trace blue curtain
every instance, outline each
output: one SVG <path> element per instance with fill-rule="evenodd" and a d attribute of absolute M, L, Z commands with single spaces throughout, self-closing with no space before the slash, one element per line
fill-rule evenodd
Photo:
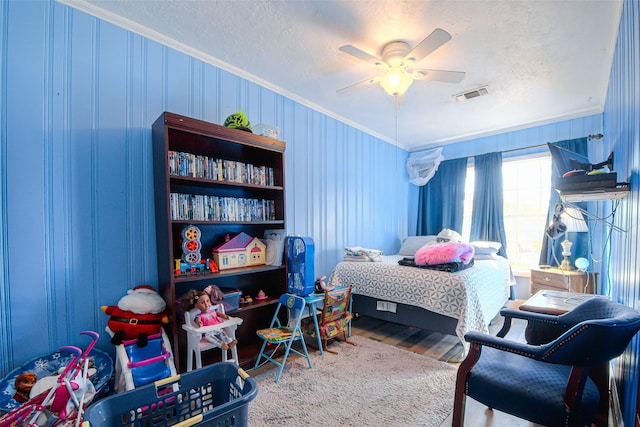
<path fill-rule="evenodd" d="M 564 240 L 564 236 L 551 240 L 545 232 L 542 244 L 540 258 L 540 264 L 544 265 L 559 266 L 563 259 L 562 250 L 560 243 Z M 571 251 L 570 262 L 573 267 L 575 259 L 588 256 L 588 233 L 571 233 L 569 237 L 573 244 Z M 545 225 L 545 231 L 552 220 L 556 204 L 562 202 L 559 194 L 555 189 L 555 183 L 560 174 L 555 165 L 552 165 L 551 184 L 552 190 L 550 196 L 547 221 Z M 551 144 L 585 156 L 587 156 L 587 143 L 588 137 L 556 142 Z M 587 204 L 576 203 L 575 205 L 585 209 Z"/>
<path fill-rule="evenodd" d="M 419 195 L 417 235 L 437 235 L 444 227 L 462 233 L 463 211 L 467 165 L 467 158 L 441 161 L 436 173 L 430 181 L 420 189 Z"/>
<path fill-rule="evenodd" d="M 503 245 L 498 253 L 506 258 L 506 239 L 503 216 L 503 190 L 502 167 L 502 155 L 498 152 L 475 156 L 474 160 L 475 180 L 470 237 L 470 241 L 482 240 L 499 242 Z"/>

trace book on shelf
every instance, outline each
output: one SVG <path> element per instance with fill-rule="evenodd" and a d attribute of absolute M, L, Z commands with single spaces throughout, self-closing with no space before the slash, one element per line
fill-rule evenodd
<path fill-rule="evenodd" d="M 170 193 L 170 205 L 171 219 L 178 221 L 238 221 L 242 222 L 263 221 L 270 221 L 276 219 L 275 210 L 275 200 L 227 197 L 192 194 Z"/>
<path fill-rule="evenodd" d="M 242 162 L 208 157 L 191 153 L 174 151 L 168 151 L 169 174 L 175 176 L 198 178 L 218 181 L 269 186 L 275 186 L 273 168 L 265 166 L 259 166 Z"/>

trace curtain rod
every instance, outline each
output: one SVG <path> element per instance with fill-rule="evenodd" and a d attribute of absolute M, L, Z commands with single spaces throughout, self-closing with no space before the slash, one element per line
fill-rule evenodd
<path fill-rule="evenodd" d="M 547 143 L 543 143 L 545 144 L 540 144 L 531 146 L 506 150 L 501 151 L 501 153 L 507 153 L 512 152 L 529 149 L 536 148 L 544 147 L 547 146 Z M 603 134 L 592 134 L 594 135 L 589 135 L 587 136 L 587 140 L 595 139 L 599 139 L 603 138 Z"/>

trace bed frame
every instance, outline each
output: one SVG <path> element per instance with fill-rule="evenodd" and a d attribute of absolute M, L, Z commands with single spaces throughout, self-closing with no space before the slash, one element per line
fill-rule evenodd
<path fill-rule="evenodd" d="M 353 293 L 352 296 L 352 311 L 356 317 L 362 315 L 385 321 L 437 332 L 450 335 L 456 336 L 457 319 L 436 313 L 430 311 L 420 307 L 399 303 L 395 303 L 397 308 L 395 313 L 388 311 L 377 310 L 377 302 L 382 300 L 367 296 Z"/>

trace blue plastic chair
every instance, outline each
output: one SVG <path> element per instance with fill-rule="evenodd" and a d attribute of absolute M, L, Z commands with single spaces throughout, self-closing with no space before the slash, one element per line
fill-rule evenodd
<path fill-rule="evenodd" d="M 596 297 L 584 302 L 567 314 L 556 316 L 517 310 L 504 309 L 500 312 L 505 318 L 505 328 L 496 336 L 472 332 L 466 334 L 464 339 L 470 343 L 469 353 L 458 369 L 454 401 L 453 427 L 461 427 L 464 422 L 464 404 L 467 396 L 492 408 L 538 424 L 549 426 L 582 426 L 590 424 L 597 412 L 600 402 L 600 396 L 597 384 L 589 376 L 591 369 L 605 364 L 622 353 L 640 328 L 640 313 L 631 308 L 600 297 Z M 538 345 L 512 341 L 504 338 L 512 318 L 519 318 L 541 327 L 551 327 L 556 334 L 552 341 Z"/>
<path fill-rule="evenodd" d="M 264 340 L 254 368 L 258 368 L 262 359 L 269 362 L 273 363 L 279 367 L 275 382 L 278 383 L 288 357 L 291 352 L 296 353 L 307 360 L 310 369 L 312 365 L 301 328 L 301 321 L 305 307 L 305 301 L 302 297 L 291 294 L 284 294 L 279 298 L 279 302 L 269 328 L 267 328 L 256 331 L 257 335 Z M 284 350 L 284 354 L 281 361 L 277 361 L 275 353 L 279 346 L 283 346 Z M 268 343 L 276 346 L 269 355 L 264 352 Z M 292 347 L 293 343 L 297 341 L 301 343 L 302 352 Z M 280 319 L 284 317 L 286 311 L 287 325 L 281 323 Z"/>
<path fill-rule="evenodd" d="M 137 387 L 165 378 L 176 375 L 176 371 L 173 356 L 170 351 L 170 342 L 163 329 L 160 333 L 149 336 L 147 345 L 143 347 L 137 347 L 137 340 L 125 340 L 120 344 L 115 346 L 116 350 L 115 371 L 115 389 L 116 393 L 132 390 Z M 107 326 L 106 331 L 113 335 L 112 331 Z"/>

